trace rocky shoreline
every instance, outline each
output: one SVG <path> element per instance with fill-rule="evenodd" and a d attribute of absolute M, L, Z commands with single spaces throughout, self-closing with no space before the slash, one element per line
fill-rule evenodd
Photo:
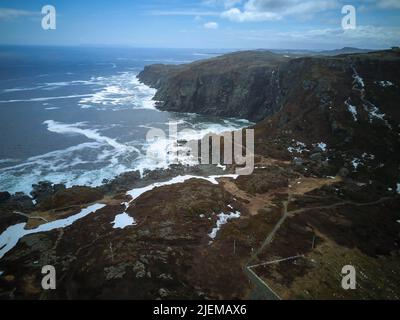
<path fill-rule="evenodd" d="M 25 220 L 31 228 L 52 220 L 71 216 L 95 202 L 105 206 L 66 227 L 23 237 L 13 250 L 0 259 L 0 298 L 8 299 L 269 299 L 272 293 L 262 283 L 267 283 L 281 299 L 400 299 L 400 221 L 399 132 L 400 115 L 395 107 L 399 97 L 400 53 L 395 50 L 334 57 L 290 58 L 264 53 L 239 53 L 182 66 L 149 66 L 142 72 L 141 79 L 159 90 L 155 99 L 163 101 L 161 108 L 178 111 L 184 105 L 201 113 L 226 114 L 262 120 L 255 125 L 255 170 L 252 175 L 209 179 L 192 178 L 176 184 L 162 184 L 150 190 L 144 188 L 154 183 L 185 175 L 199 176 L 226 175 L 233 172 L 233 166 L 223 170 L 217 166 L 173 167 L 169 169 L 149 172 L 142 179 L 137 172 L 127 173 L 97 188 L 74 187 L 69 189 L 42 183 L 34 187 L 35 206 L 26 196 L 1 194 L 2 228 Z M 58 274 L 57 290 L 44 292 L 40 287 L 41 267 L 47 264 L 55 265 Z M 349 264 L 354 265 L 358 272 L 359 290 L 344 291 L 341 287 L 341 268 Z M 123 211 L 136 222 L 123 228 L 113 228 L 113 221 Z M 276 81 L 269 81 L 277 63 L 280 71 Z M 379 81 L 390 81 L 394 86 L 382 87 Z M 231 66 L 233 60 L 238 60 L 240 72 Z M 127 192 L 134 188 L 137 197 L 129 197 Z M 16 209 L 32 216 L 15 214 Z M 250 97 L 263 97 L 262 103 Z M 275 96 L 276 89 L 285 95 Z"/>

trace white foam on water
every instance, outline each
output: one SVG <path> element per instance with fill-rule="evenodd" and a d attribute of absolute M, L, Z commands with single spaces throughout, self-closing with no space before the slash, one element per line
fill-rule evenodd
<path fill-rule="evenodd" d="M 62 183 L 69 187 L 76 185 L 85 185 L 95 187 L 102 185 L 104 179 L 110 180 L 125 172 L 138 170 L 143 174 L 145 170 L 166 169 L 173 163 L 178 162 L 187 166 L 199 164 L 196 156 L 188 154 L 189 148 L 177 145 L 176 140 L 183 140 L 188 141 L 201 139 L 208 134 L 219 134 L 226 131 L 232 131 L 240 129 L 251 123 L 247 120 L 225 119 L 221 123 L 205 122 L 195 114 L 178 114 L 175 124 L 194 130 L 191 132 L 178 130 L 178 135 L 174 141 L 168 138 L 151 141 L 131 141 L 123 143 L 102 133 L 102 129 L 94 128 L 87 122 L 71 123 L 66 123 L 50 120 L 44 122 L 48 130 L 54 133 L 65 135 L 81 135 L 92 141 L 62 150 L 58 150 L 30 158 L 21 163 L 0 169 L 0 189 L 14 193 L 21 192 L 29 194 L 32 189 L 31 185 L 45 180 L 55 183 Z M 61 98 L 82 97 L 80 104 L 81 108 L 118 110 L 122 108 L 143 109 L 155 109 L 155 102 L 153 98 L 157 91 L 143 84 L 137 79 L 135 71 L 121 73 L 108 77 L 93 77 L 89 80 L 79 80 L 60 82 L 41 83 L 41 87 L 52 88 L 75 85 L 91 85 L 96 86 L 94 93 L 74 96 L 38 98 L 28 99 L 22 101 L 44 101 Z M 49 107 L 45 110 L 56 110 L 56 107 Z M 179 153 L 179 157 L 174 156 Z"/>
<path fill-rule="evenodd" d="M 102 109 L 108 107 L 112 107 L 112 110 L 119 110 L 119 108 L 147 109 L 156 110 L 155 105 L 156 101 L 152 100 L 156 93 L 156 90 L 145 85 L 138 80 L 136 72 L 124 72 L 108 77 L 102 77 L 92 78 L 92 83 L 100 87 L 97 91 L 90 95 L 81 99 L 79 103 L 81 107 L 92 106 Z"/>
<path fill-rule="evenodd" d="M 54 183 L 62 183 L 69 187 L 76 185 L 83 185 L 95 187 L 102 185 L 104 179 L 110 180 L 125 172 L 138 170 L 143 174 L 145 170 L 166 169 L 173 163 L 171 153 L 174 157 L 179 153 L 178 162 L 188 166 L 198 164 L 197 157 L 186 153 L 187 147 L 178 145 L 174 139 L 170 141 L 169 137 L 148 142 L 132 141 L 127 144 L 106 136 L 98 129 L 91 128 L 89 123 L 83 122 L 69 124 L 50 120 L 44 122 L 50 132 L 65 135 L 81 135 L 93 141 L 84 143 L 61 150 L 54 151 L 27 159 L 22 163 L 16 164 L 0 169 L 1 190 L 6 190 L 12 193 L 18 192 L 31 193 L 32 185 L 45 180 Z M 225 131 L 232 131 L 242 128 L 244 123 L 231 120 L 224 125 L 213 123 L 197 123 L 193 115 L 182 115 L 183 119 L 177 120 L 177 124 L 189 125 L 194 131 L 182 131 L 179 127 L 177 139 L 188 141 L 200 139 L 207 134 L 214 133 L 219 134 Z M 192 122 L 187 120 L 191 118 Z"/>
<path fill-rule="evenodd" d="M 118 142 L 114 139 L 99 134 L 97 130 L 93 129 L 84 129 L 81 127 L 86 124 L 82 122 L 83 123 L 68 124 L 62 123 L 51 120 L 43 121 L 47 126 L 49 131 L 61 134 L 77 134 L 85 136 L 89 139 L 94 140 L 100 143 L 104 143 L 109 145 L 115 149 L 119 151 L 128 151 L 140 153 L 138 149 L 134 147 L 125 145 Z"/>
<path fill-rule="evenodd" d="M 62 219 L 43 224 L 34 229 L 29 230 L 25 229 L 26 223 L 22 223 L 11 226 L 4 231 L 0 236 L 0 259 L 4 257 L 4 255 L 16 246 L 20 239 L 27 235 L 51 231 L 52 230 L 61 228 L 65 228 L 71 225 L 78 220 L 83 218 L 92 213 L 94 213 L 106 206 L 103 204 L 95 204 L 81 210 L 78 214 Z"/>
<path fill-rule="evenodd" d="M 139 157 L 135 168 L 143 174 L 144 170 L 167 169 L 171 163 L 179 163 L 183 165 L 190 166 L 199 164 L 198 155 L 192 154 L 190 149 L 186 142 L 199 140 L 208 135 L 215 134 L 221 134 L 225 132 L 230 132 L 242 129 L 249 121 L 228 120 L 224 120 L 224 124 L 207 122 L 196 122 L 196 115 L 184 114 L 181 119 L 166 124 L 173 125 L 185 125 L 181 127 L 178 126 L 178 130 L 176 136 L 171 136 L 167 128 L 164 136 L 158 137 L 148 141 L 144 147 L 146 153 Z M 142 128 L 154 129 L 153 127 L 146 125 L 141 125 Z M 183 145 L 176 143 L 179 141 L 185 142 Z M 189 118 L 193 121 L 192 123 Z"/>
<path fill-rule="evenodd" d="M 75 95 L 61 96 L 47 97 L 43 97 L 26 99 L 22 99 L 6 100 L 1 100 L 0 103 L 7 103 L 26 102 L 38 102 L 55 100 L 70 99 L 88 97 L 89 95 L 87 94 L 84 94 L 80 95 Z"/>
<path fill-rule="evenodd" d="M 0 164 L 9 163 L 17 162 L 20 160 L 16 159 L 0 159 Z"/>
<path fill-rule="evenodd" d="M 116 216 L 114 221 L 112 222 L 114 230 L 115 229 L 123 229 L 129 226 L 137 225 L 134 219 L 127 213 L 125 212 Z"/>
<path fill-rule="evenodd" d="M 28 87 L 20 87 L 5 89 L 2 90 L 3 93 L 10 93 L 27 91 L 42 90 L 53 90 L 62 87 L 64 87 L 76 85 L 92 85 L 96 83 L 91 80 L 71 80 L 73 81 L 53 82 L 41 83 L 36 86 Z"/>

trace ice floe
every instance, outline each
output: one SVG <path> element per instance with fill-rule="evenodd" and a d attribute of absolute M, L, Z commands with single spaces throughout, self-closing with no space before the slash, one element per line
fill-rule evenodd
<path fill-rule="evenodd" d="M 57 220 L 41 225 L 34 229 L 25 230 L 26 223 L 22 223 L 10 226 L 0 235 L 0 260 L 8 252 L 16 246 L 20 239 L 27 235 L 51 231 L 51 230 L 68 227 L 78 220 L 83 218 L 92 213 L 94 213 L 106 206 L 103 204 L 95 204 L 83 209 L 79 213 L 66 218 Z"/>

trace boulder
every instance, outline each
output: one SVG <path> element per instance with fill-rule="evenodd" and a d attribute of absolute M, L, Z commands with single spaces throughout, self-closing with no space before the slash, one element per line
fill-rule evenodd
<path fill-rule="evenodd" d="M 348 176 L 350 172 L 347 168 L 343 167 L 339 170 L 338 175 L 338 176 L 342 177 L 346 177 Z"/>
<path fill-rule="evenodd" d="M 11 198 L 11 196 L 9 192 L 0 192 L 0 203 L 3 203 L 7 201 Z"/>

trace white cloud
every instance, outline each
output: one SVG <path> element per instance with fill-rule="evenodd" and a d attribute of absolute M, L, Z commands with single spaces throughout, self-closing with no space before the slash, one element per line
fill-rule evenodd
<path fill-rule="evenodd" d="M 227 9 L 231 8 L 237 5 L 242 3 L 242 0 L 203 0 L 203 3 L 210 6 L 222 6 Z"/>
<path fill-rule="evenodd" d="M 214 22 L 208 22 L 204 24 L 204 28 L 207 29 L 218 29 L 219 26 L 218 23 Z"/>
<path fill-rule="evenodd" d="M 289 16 L 301 19 L 305 17 L 309 17 L 317 13 L 338 7 L 338 3 L 337 0 L 283 0 L 279 1 L 271 0 L 246 0 L 242 9 L 236 7 L 225 11 L 221 14 L 222 17 L 237 22 L 267 21 L 278 20 L 283 18 Z"/>
<path fill-rule="evenodd" d="M 400 9 L 400 0 L 378 0 L 378 7 L 386 9 Z"/>
<path fill-rule="evenodd" d="M 400 27 L 378 27 L 370 25 L 359 26 L 354 30 L 344 30 L 340 28 L 311 29 L 304 31 L 295 31 L 281 32 L 274 30 L 258 30 L 249 32 L 237 33 L 236 36 L 243 40 L 251 42 L 260 46 L 264 46 L 273 44 L 282 46 L 300 48 L 326 48 L 354 47 L 374 49 L 390 48 L 388 47 L 399 45 L 400 33 Z"/>
<path fill-rule="evenodd" d="M 9 8 L 0 8 L 0 20 L 9 19 L 15 19 L 21 17 L 26 17 L 38 15 L 41 13 L 39 12 L 35 12 L 31 11 L 21 10 Z"/>
<path fill-rule="evenodd" d="M 209 16 L 219 16 L 221 12 L 214 11 L 210 11 L 190 10 L 175 10 L 177 11 L 171 10 L 154 10 L 152 11 L 148 11 L 147 14 L 157 16 L 192 16 L 196 17 Z"/>
<path fill-rule="evenodd" d="M 222 18 L 226 18 L 232 21 L 239 22 L 248 22 L 265 21 L 278 20 L 282 18 L 282 16 L 278 14 L 271 12 L 265 12 L 245 11 L 241 11 L 241 10 L 237 8 L 233 8 L 231 9 L 223 12 L 221 15 Z"/>

